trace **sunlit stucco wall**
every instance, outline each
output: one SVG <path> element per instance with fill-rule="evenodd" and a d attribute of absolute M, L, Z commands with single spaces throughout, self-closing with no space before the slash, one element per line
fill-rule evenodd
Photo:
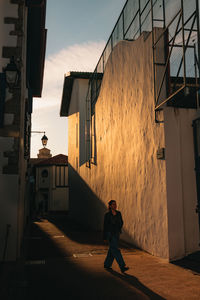
<path fill-rule="evenodd" d="M 196 189 L 192 122 L 197 116 L 198 111 L 191 109 L 181 109 L 164 106 L 164 110 L 158 116 L 164 123 L 155 123 L 153 88 L 152 51 L 151 35 L 144 33 L 136 42 L 121 42 L 115 47 L 107 63 L 98 100 L 95 107 L 94 121 L 92 131 L 93 156 L 91 165 L 84 164 L 79 155 L 83 137 L 82 119 L 85 115 L 85 103 L 86 91 L 80 92 L 81 80 L 77 80 L 73 88 L 69 113 L 69 156 L 70 204 L 71 215 L 81 221 L 96 229 L 102 229 L 103 215 L 107 206 L 107 202 L 111 199 L 117 200 L 118 206 L 122 212 L 124 220 L 124 231 L 122 237 L 126 240 L 155 255 L 172 260 L 180 258 L 199 249 L 198 243 L 199 235 L 198 217 L 195 211 L 197 201 L 196 196 Z M 161 160 L 157 158 L 157 151 L 161 148 L 165 148 L 165 158 Z M 163 54 L 163 47 L 161 44 L 155 57 L 162 60 Z"/>
<path fill-rule="evenodd" d="M 87 169 L 85 164 L 81 166 L 75 164 L 77 152 L 74 144 L 76 134 L 75 129 L 79 119 L 78 113 L 69 115 L 69 162 L 71 166 L 69 176 L 71 176 L 72 191 L 71 195 L 77 195 L 70 201 L 73 215 L 87 223 L 98 229 L 102 229 L 103 214 L 107 208 L 107 202 L 111 199 L 115 199 L 124 219 L 123 238 L 153 254 L 165 258 L 169 258 L 168 237 L 165 160 L 157 160 L 156 151 L 165 145 L 163 124 L 155 124 L 153 86 L 152 49 L 151 35 L 144 34 L 135 42 L 122 41 L 114 49 L 107 63 L 98 100 L 95 109 L 95 116 L 96 164 Z M 82 189 L 78 195 L 75 191 L 76 187 Z"/>

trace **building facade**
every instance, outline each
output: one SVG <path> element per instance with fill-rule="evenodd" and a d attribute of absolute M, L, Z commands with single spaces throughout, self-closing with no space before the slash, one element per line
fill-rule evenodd
<path fill-rule="evenodd" d="M 61 116 L 68 116 L 68 149 L 69 171 L 70 201 L 70 213 L 76 218 L 96 229 L 102 229 L 103 215 L 110 199 L 115 199 L 124 219 L 123 239 L 154 255 L 170 260 L 177 259 L 199 250 L 198 193 L 198 182 L 195 170 L 198 166 L 198 150 L 199 132 L 198 119 L 200 115 L 198 99 L 199 81 L 199 70 L 196 63 L 192 64 L 194 70 L 188 65 L 191 60 L 190 48 L 198 52 L 199 46 L 198 33 L 192 43 L 189 38 L 197 31 L 198 15 L 193 19 L 193 26 L 189 28 L 189 22 L 196 13 L 197 2 L 193 0 L 194 11 L 183 1 L 161 1 L 157 14 L 154 7 L 147 4 L 146 8 L 138 10 L 134 7 L 138 1 L 127 1 L 125 6 L 95 70 L 88 80 L 89 89 L 84 91 L 80 89 L 83 83 L 82 73 L 76 74 L 72 72 L 65 77 L 61 109 Z M 145 9 L 147 17 L 152 14 L 151 24 L 146 24 L 146 28 L 139 26 L 139 33 L 134 36 L 137 28 L 129 26 L 130 14 L 126 16 L 128 11 L 134 13 L 130 23 L 134 22 L 137 15 L 144 20 Z M 116 38 L 120 33 L 119 26 L 123 27 L 124 38 Z M 73 85 L 69 88 L 69 77 L 73 78 Z M 99 83 L 100 77 L 99 70 L 103 72 L 103 80 Z M 190 30 L 188 36 L 179 34 Z M 108 53 L 110 41 L 113 49 Z M 156 20 L 160 22 L 159 26 L 155 27 Z M 162 17 L 164 3 L 166 11 Z M 187 30 L 183 27 L 188 24 Z M 171 10 L 173 5 L 174 15 Z M 183 51 L 179 52 L 180 46 Z M 135 37 L 130 40 L 131 35 Z M 124 22 L 120 23 L 122 18 Z"/>
<path fill-rule="evenodd" d="M 44 215 L 50 213 L 64 213 L 68 212 L 69 206 L 69 197 L 68 174 L 68 156 L 61 154 L 48 158 L 31 159 L 32 169 L 32 174 L 34 178 L 33 182 L 33 186 L 32 190 L 34 199 L 33 198 L 31 210 L 33 214 Z"/>
<path fill-rule="evenodd" d="M 46 0 L 2 0 L 0 3 L 0 104 L 0 192 L 1 196 L 0 203 L 0 260 L 15 260 L 20 256 L 20 252 L 23 235 L 27 217 L 27 192 L 26 185 L 28 177 L 27 174 L 28 161 L 30 156 L 30 140 L 31 124 L 32 102 L 33 97 L 41 97 L 43 77 L 44 62 L 46 43 L 45 14 L 46 14 Z M 18 79 L 11 87 L 6 76 L 6 70 L 11 65 L 15 65 Z"/>

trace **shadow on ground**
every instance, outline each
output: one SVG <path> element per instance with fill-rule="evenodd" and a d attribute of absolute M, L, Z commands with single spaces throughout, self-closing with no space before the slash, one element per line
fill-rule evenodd
<path fill-rule="evenodd" d="M 198 251 L 196 252 L 191 254 L 187 256 L 182 259 L 173 262 L 171 263 L 181 267 L 185 269 L 188 269 L 196 273 L 200 274 L 200 251 Z"/>
<path fill-rule="evenodd" d="M 89 227 L 84 225 L 84 224 L 76 222 L 70 218 L 66 215 L 49 215 L 45 218 L 52 223 L 71 239 L 79 243 L 83 244 L 87 244 L 87 243 L 95 245 L 105 245 L 103 241 L 103 235 L 102 231 L 93 230 Z M 120 241 L 120 247 L 123 247 L 123 249 L 131 250 L 138 249 L 138 248 L 124 241 Z M 83 234 L 80 233 L 82 232 Z"/>
<path fill-rule="evenodd" d="M 2 299 L 7 300 L 27 299 L 31 300 L 50 299 L 93 299 L 98 300 L 115 299 L 143 299 L 164 299 L 142 284 L 138 279 L 131 275 L 119 273 L 113 270 L 109 272 L 103 269 L 103 265 L 104 255 L 99 255 L 88 257 L 75 258 L 71 256 L 70 239 L 68 241 L 68 256 L 61 251 L 49 237 L 49 233 L 37 226 L 37 222 L 31 225 L 30 235 L 26 239 L 25 245 L 26 247 L 26 260 L 23 265 L 15 269 L 7 280 L 7 284 L 4 288 L 4 294 Z M 70 236 L 73 236 L 73 229 L 76 234 L 77 240 L 81 240 L 82 244 L 89 239 L 86 236 L 91 233 L 85 231 L 76 224 L 70 223 L 72 227 L 72 232 L 68 226 L 64 233 L 68 239 L 68 232 Z M 48 221 L 43 220 L 44 229 L 48 227 Z M 81 237 L 78 237 L 78 232 Z M 93 242 L 98 242 L 98 239 Z"/>
<path fill-rule="evenodd" d="M 155 293 L 149 289 L 144 285 L 135 277 L 131 275 L 124 273 L 126 274 L 122 274 L 117 272 L 113 270 L 109 270 L 108 272 L 109 272 L 116 277 L 119 278 L 124 281 L 138 290 L 143 292 L 143 293 L 149 297 L 149 299 L 165 299 Z"/>

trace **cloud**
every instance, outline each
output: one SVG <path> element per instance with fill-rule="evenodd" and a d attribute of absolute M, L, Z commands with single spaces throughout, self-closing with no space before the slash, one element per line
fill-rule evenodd
<path fill-rule="evenodd" d="M 43 85 L 42 102 L 41 99 L 36 100 L 38 103 L 39 107 L 46 106 L 47 104 L 53 106 L 59 102 L 59 104 L 62 94 L 62 90 L 64 78 L 64 74 L 70 71 L 93 71 L 96 65 L 105 45 L 105 41 L 101 41 L 97 42 L 89 42 L 81 44 L 76 44 L 71 46 L 66 49 L 63 49 L 57 53 L 51 56 L 47 57 L 45 62 L 44 81 Z"/>
<path fill-rule="evenodd" d="M 93 71 L 105 46 L 105 41 L 100 41 L 98 42 L 89 42 L 81 44 L 76 44 L 61 50 L 57 53 L 46 58 L 44 74 L 43 91 L 41 98 L 34 98 L 33 104 L 32 125 L 32 130 L 45 131 L 49 139 L 47 147 L 51 149 L 53 156 L 60 153 L 67 154 L 67 118 L 60 118 L 59 114 L 61 101 L 64 77 L 64 74 L 70 71 Z M 31 157 L 36 157 L 39 149 L 42 148 L 41 137 L 36 134 L 32 134 L 31 147 Z"/>

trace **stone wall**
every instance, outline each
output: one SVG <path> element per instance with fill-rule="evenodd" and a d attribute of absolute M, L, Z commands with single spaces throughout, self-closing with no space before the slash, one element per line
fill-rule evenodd
<path fill-rule="evenodd" d="M 19 256 L 25 221 L 25 201 L 24 197 L 25 189 L 25 176 L 27 163 L 24 157 L 24 132 L 25 106 L 27 101 L 26 78 L 26 18 L 27 10 L 24 0 L 2 0 L 0 3 L 0 69 L 1 73 L 10 61 L 11 57 L 13 56 L 20 74 L 18 85 L 12 88 L 6 86 L 5 97 L 3 126 L 0 129 L 0 139 L 3 146 L 0 149 L 0 181 L 1 205 L 4 209 L 0 211 L 1 226 L 0 235 L 0 239 L 5 238 L 7 225 L 10 225 L 10 229 L 9 242 L 8 247 L 12 246 L 12 251 L 8 248 L 5 260 L 14 260 Z M 0 246 L 0 255 L 2 254 L 4 242 Z M 9 190 L 12 184 L 12 194 Z M 13 206 L 10 210 L 11 203 Z"/>

